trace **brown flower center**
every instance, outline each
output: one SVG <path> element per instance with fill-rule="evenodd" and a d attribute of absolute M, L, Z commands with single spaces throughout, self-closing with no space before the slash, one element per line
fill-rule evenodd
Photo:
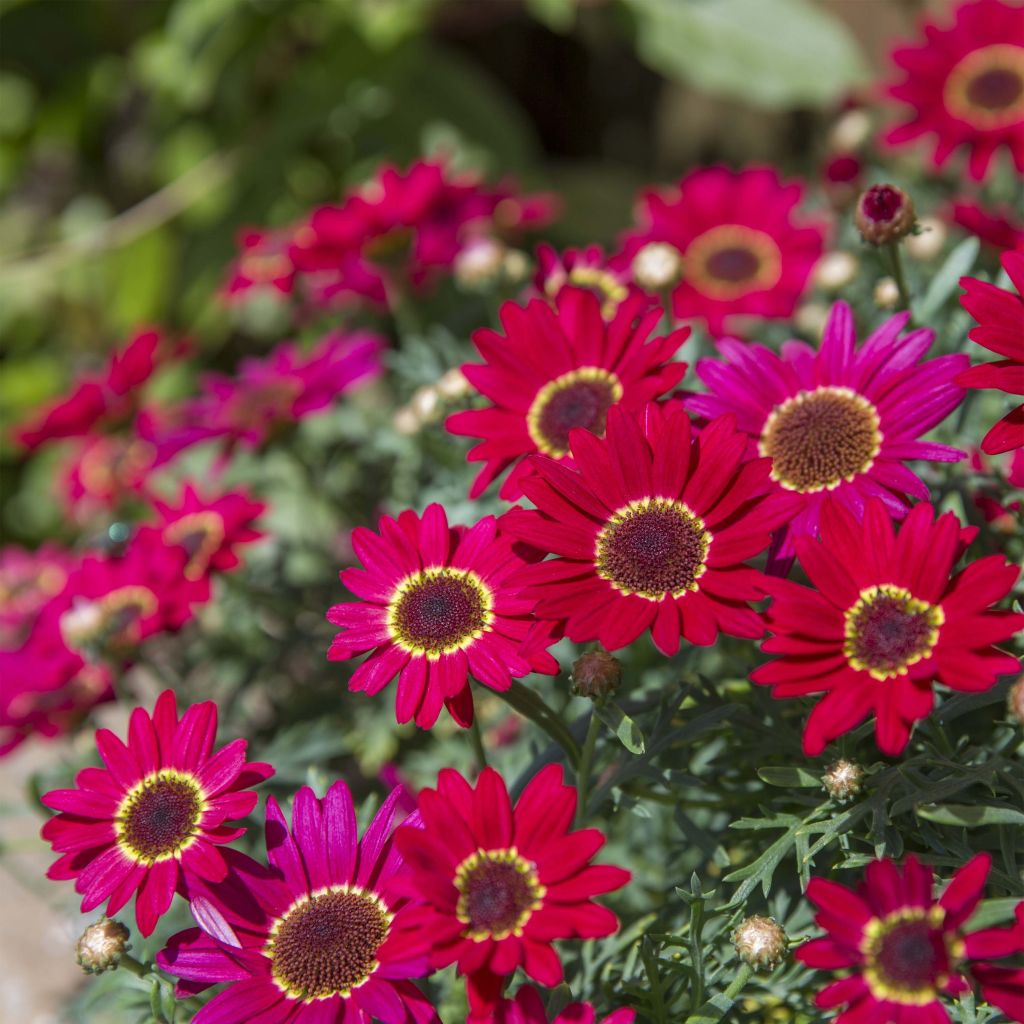
<path fill-rule="evenodd" d="M 463 648 L 482 636 L 493 621 L 493 599 L 490 589 L 471 571 L 446 567 L 426 569 L 407 577 L 397 588 L 389 606 L 388 622 L 393 640 L 408 651 L 434 659 Z"/>
<path fill-rule="evenodd" d="M 540 452 L 559 459 L 569 453 L 569 432 L 575 428 L 583 428 L 599 436 L 603 434 L 608 410 L 622 398 L 623 390 L 618 377 L 610 371 L 597 367 L 581 367 L 550 381 L 539 390 L 527 413 L 527 425 L 530 436 Z"/>
<path fill-rule="evenodd" d="M 514 934 L 519 936 L 533 912 L 541 907 L 546 891 L 539 881 L 534 864 L 524 859 L 514 848 L 476 851 L 464 860 L 456 870 L 454 884 L 459 893 L 456 913 L 460 922 L 467 926 L 465 934 L 470 938 L 480 940 L 488 938 L 500 940 Z"/>
<path fill-rule="evenodd" d="M 951 114 L 982 130 L 993 130 L 1008 127 L 1024 119 L 1024 46 L 1000 43 L 974 50 L 966 56 L 954 67 L 947 80 L 944 92 L 945 105 Z"/>
<path fill-rule="evenodd" d="M 194 837 L 196 827 L 205 808 L 204 794 L 194 776 L 171 769 L 163 769 L 144 779 L 127 794 L 115 815 L 115 827 L 121 849 L 138 863 L 149 864 L 174 857 L 190 844 Z"/>

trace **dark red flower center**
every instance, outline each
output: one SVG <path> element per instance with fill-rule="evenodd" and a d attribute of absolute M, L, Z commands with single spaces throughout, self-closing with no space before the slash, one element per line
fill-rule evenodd
<path fill-rule="evenodd" d="M 698 589 L 697 581 L 706 571 L 705 562 L 712 537 L 705 529 L 703 521 L 681 502 L 658 498 L 647 498 L 633 503 L 618 511 L 601 530 L 596 541 L 595 570 L 618 591 L 658 601 L 667 596 L 678 596 Z"/>
<path fill-rule="evenodd" d="M 741 225 L 728 224 L 717 226 L 703 233 L 689 243 L 684 254 L 684 278 L 696 289 L 709 297 L 722 301 L 732 300 L 753 292 L 766 290 L 776 286 L 781 275 L 781 256 L 778 246 L 772 238 L 764 232 Z"/>
<path fill-rule="evenodd" d="M 876 185 L 867 190 L 861 202 L 861 209 L 864 215 L 871 220 L 880 223 L 886 223 L 893 220 L 899 212 L 904 203 L 904 195 L 902 191 L 889 185 Z"/>
<path fill-rule="evenodd" d="M 1024 46 L 1000 43 L 974 50 L 965 56 L 950 74 L 945 87 L 945 102 L 951 113 L 982 130 L 991 130 L 1005 128 L 1024 119 Z"/>
<path fill-rule="evenodd" d="M 190 580 L 200 579 L 207 571 L 210 560 L 220 547 L 225 537 L 224 517 L 212 510 L 202 510 L 184 516 L 168 525 L 164 532 L 164 539 L 167 543 L 179 545 L 185 549 L 188 558 L 183 575 Z"/>
<path fill-rule="evenodd" d="M 479 850 L 465 859 L 456 870 L 454 884 L 459 893 L 457 904 L 457 917 L 466 926 L 466 935 L 475 938 L 489 938 L 500 940 L 514 934 L 519 934 L 533 912 L 541 906 L 545 891 L 537 876 L 535 865 L 521 857 L 515 848 L 494 850 Z"/>
<path fill-rule="evenodd" d="M 527 414 L 528 431 L 539 451 L 554 458 L 560 458 L 569 453 L 569 432 L 575 428 L 582 428 L 599 436 L 603 434 L 608 410 L 622 398 L 623 389 L 616 375 L 600 367 L 581 367 L 557 378 L 542 387 L 535 397 Z"/>
<path fill-rule="evenodd" d="M 720 280 L 731 282 L 745 282 L 755 275 L 760 265 L 757 257 L 751 250 L 738 247 L 722 248 L 711 255 L 705 265 L 708 273 Z"/>
<path fill-rule="evenodd" d="M 359 889 L 339 888 L 320 891 L 299 901 L 274 925 L 265 952 L 272 962 L 272 974 L 277 985 L 290 997 L 307 1001 L 335 996 L 348 997 L 352 990 L 365 983 L 378 967 L 377 954 L 389 931 L 392 915 L 377 896 Z"/>
<path fill-rule="evenodd" d="M 115 820 L 119 843 L 124 851 L 137 862 L 150 864 L 173 856 L 191 842 L 205 805 L 202 789 L 192 776 L 170 769 L 164 769 L 146 778 L 127 795 L 118 810 Z"/>
<path fill-rule="evenodd" d="M 858 600 L 845 614 L 845 637 L 844 652 L 851 666 L 856 669 L 869 672 L 875 679 L 886 679 L 906 673 L 909 667 L 930 655 L 938 639 L 939 630 L 945 620 L 943 609 L 916 598 L 904 588 L 888 584 L 863 589 Z"/>
<path fill-rule="evenodd" d="M 861 395 L 846 387 L 823 386 L 813 391 L 802 392 L 775 407 L 763 426 L 759 447 L 760 455 L 773 458 L 771 476 L 786 489 L 806 493 L 832 489 L 870 469 L 880 449 L 882 439 L 879 416 L 873 405 Z"/>
<path fill-rule="evenodd" d="M 921 1005 L 931 1002 L 949 981 L 950 955 L 946 936 L 941 927 L 941 919 L 922 907 L 904 907 L 881 919 L 873 919 L 867 927 L 864 949 L 865 961 L 865 977 L 873 996 L 906 1005 Z"/>
<path fill-rule="evenodd" d="M 407 578 L 397 589 L 390 603 L 388 622 L 393 640 L 410 652 L 435 658 L 462 648 L 481 636 L 493 620 L 491 592 L 475 574 L 467 570 L 451 568 L 433 568 L 424 570 Z"/>

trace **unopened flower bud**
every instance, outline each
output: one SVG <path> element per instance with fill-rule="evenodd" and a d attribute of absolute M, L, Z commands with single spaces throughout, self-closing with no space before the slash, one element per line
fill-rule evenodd
<path fill-rule="evenodd" d="M 398 434 L 409 436 L 417 433 L 422 428 L 422 424 L 417 414 L 410 406 L 406 405 L 398 409 L 395 413 L 393 419 L 393 427 Z"/>
<path fill-rule="evenodd" d="M 940 255 L 944 248 L 948 233 L 947 227 L 940 219 L 933 217 L 925 217 L 918 220 L 916 232 L 907 237 L 905 244 L 908 254 L 915 259 L 926 261 L 934 259 Z"/>
<path fill-rule="evenodd" d="M 526 253 L 516 249 L 509 249 L 505 255 L 502 265 L 503 276 L 509 284 L 518 284 L 526 280 L 530 275 L 532 269 L 530 260 Z"/>
<path fill-rule="evenodd" d="M 876 306 L 882 309 L 892 309 L 896 307 L 900 300 L 899 288 L 895 280 L 887 276 L 878 280 L 874 289 L 873 298 Z"/>
<path fill-rule="evenodd" d="M 489 237 L 480 237 L 470 241 L 455 257 L 453 271 L 455 280 L 458 286 L 468 291 L 482 290 L 493 285 L 501 273 L 507 250 L 503 244 Z"/>
<path fill-rule="evenodd" d="M 410 404 L 421 423 L 432 422 L 440 406 L 440 400 L 437 390 L 432 386 L 426 385 L 417 389 L 413 395 Z"/>
<path fill-rule="evenodd" d="M 621 682 L 621 665 L 617 658 L 602 650 L 597 650 L 582 655 L 575 663 L 571 673 L 572 691 L 575 695 L 589 698 L 593 700 L 603 700 L 613 695 L 617 690 Z"/>
<path fill-rule="evenodd" d="M 842 758 L 830 766 L 822 778 L 823 786 L 831 797 L 838 802 L 843 803 L 851 799 L 860 792 L 864 773 L 862 768 L 855 763 Z"/>
<path fill-rule="evenodd" d="M 459 399 L 469 393 L 470 387 L 468 380 L 459 368 L 455 367 L 445 372 L 437 382 L 436 387 L 438 394 L 447 399 Z"/>
<path fill-rule="evenodd" d="M 787 937 L 784 930 L 773 918 L 756 915 L 747 918 L 738 925 L 732 936 L 734 947 L 739 957 L 747 964 L 757 970 L 771 970 L 784 960 L 787 952 Z"/>
<path fill-rule="evenodd" d="M 1021 676 L 1013 683 L 1008 692 L 1007 697 L 1007 708 L 1009 716 L 1019 724 L 1024 726 L 1024 676 Z"/>
<path fill-rule="evenodd" d="M 872 132 L 872 119 L 866 110 L 858 108 L 846 112 L 839 117 L 833 125 L 828 137 L 828 144 L 830 149 L 837 152 L 851 152 L 857 150 L 866 143 Z"/>
<path fill-rule="evenodd" d="M 864 241 L 876 246 L 894 242 L 907 236 L 913 231 L 916 218 L 913 202 L 908 194 L 896 186 L 888 184 L 874 185 L 862 193 L 858 201 L 854 217 L 855 223 Z"/>
<path fill-rule="evenodd" d="M 104 917 L 86 928 L 76 946 L 77 961 L 85 973 L 98 974 L 116 968 L 127 949 L 130 932 L 123 924 Z"/>
<path fill-rule="evenodd" d="M 648 242 L 634 256 L 631 267 L 633 279 L 642 288 L 649 291 L 659 291 L 678 283 L 682 274 L 682 261 L 680 252 L 675 246 L 661 242 Z"/>
<path fill-rule="evenodd" d="M 814 302 L 803 305 L 797 309 L 794 319 L 795 324 L 802 334 L 818 339 L 822 337 L 829 315 L 829 308 L 819 303 Z"/>
<path fill-rule="evenodd" d="M 859 267 L 859 262 L 856 257 L 846 251 L 835 251 L 824 254 L 814 269 L 814 281 L 820 287 L 829 291 L 839 291 L 853 281 L 857 274 Z"/>

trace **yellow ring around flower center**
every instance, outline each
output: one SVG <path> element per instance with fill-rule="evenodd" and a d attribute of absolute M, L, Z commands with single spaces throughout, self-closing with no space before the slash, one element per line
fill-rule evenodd
<path fill-rule="evenodd" d="M 885 962 L 887 940 L 891 941 L 894 933 L 917 925 L 927 932 L 940 930 L 946 913 L 941 906 L 935 905 L 930 908 L 918 907 L 903 907 L 881 918 L 873 918 L 865 924 L 859 952 L 865 957 L 864 978 L 874 998 L 911 1006 L 921 1006 L 932 1002 L 949 981 L 949 974 L 941 970 L 927 981 L 922 980 L 917 984 L 892 976 Z M 946 933 L 941 936 L 948 959 L 953 962 L 962 955 L 962 944 Z"/>
<path fill-rule="evenodd" d="M 1024 119 L 1024 46 L 1000 43 L 975 50 L 965 56 L 950 72 L 943 89 L 943 100 L 950 114 L 982 130 L 995 130 L 1013 125 Z M 1017 93 L 1004 104 L 986 106 L 970 93 L 983 82 L 985 76 L 1002 75 L 1004 84 L 1013 85 L 1013 78 L 1019 83 Z"/>
<path fill-rule="evenodd" d="M 603 367 L 583 366 L 565 373 L 547 383 L 539 389 L 530 406 L 526 418 L 528 432 L 538 451 L 553 458 L 560 458 L 568 454 L 568 436 L 571 429 L 579 427 L 589 430 L 599 436 L 603 434 L 608 409 L 622 399 L 623 387 L 617 375 Z"/>
<path fill-rule="evenodd" d="M 696 290 L 713 299 L 727 301 L 756 292 L 769 290 L 779 283 L 782 273 L 782 257 L 778 245 L 771 236 L 759 230 L 742 225 L 726 224 L 711 228 L 690 242 L 683 254 L 684 277 Z"/>
<path fill-rule="evenodd" d="M 126 793 L 113 818 L 118 847 L 134 862 L 148 866 L 180 856 L 197 838 L 196 827 L 207 808 L 206 795 L 194 774 L 171 768 L 163 768 L 146 776 Z"/>
<path fill-rule="evenodd" d="M 521 856 L 515 847 L 488 850 L 479 849 L 465 858 L 456 869 L 453 882 L 459 893 L 455 915 L 466 928 L 464 935 L 474 941 L 501 940 L 513 936 L 520 937 L 532 914 L 542 906 L 547 890 L 539 881 L 535 865 Z"/>

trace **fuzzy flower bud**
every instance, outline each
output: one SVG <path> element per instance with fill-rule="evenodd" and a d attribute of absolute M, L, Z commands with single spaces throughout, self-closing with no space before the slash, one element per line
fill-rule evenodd
<path fill-rule="evenodd" d="M 892 277 L 887 276 L 878 280 L 874 289 L 873 298 L 876 305 L 881 309 L 893 309 L 898 305 L 900 297 L 898 285 Z"/>
<path fill-rule="evenodd" d="M 937 258 L 943 250 L 948 236 L 948 230 L 943 221 L 935 217 L 923 217 L 918 222 L 916 232 L 908 237 L 905 244 L 908 253 L 915 259 L 927 261 Z"/>
<path fill-rule="evenodd" d="M 756 970 L 771 970 L 784 960 L 787 952 L 787 937 L 784 930 L 773 918 L 756 915 L 744 919 L 735 929 L 732 938 L 736 952 L 741 959 Z"/>
<path fill-rule="evenodd" d="M 633 279 L 642 288 L 649 291 L 660 291 L 677 283 L 682 276 L 682 260 L 679 250 L 674 246 L 661 242 L 651 242 L 644 245 L 634 256 L 631 267 Z"/>
<path fill-rule="evenodd" d="M 603 700 L 611 696 L 618 690 L 621 680 L 621 665 L 618 659 L 603 650 L 597 650 L 582 655 L 575 663 L 571 673 L 572 691 L 575 695 L 589 698 L 596 701 Z"/>
<path fill-rule="evenodd" d="M 501 275 L 507 249 L 503 244 L 489 237 L 479 237 L 470 241 L 455 257 L 453 271 L 455 280 L 459 287 L 467 291 L 478 291 L 493 287 Z"/>
<path fill-rule="evenodd" d="M 855 223 L 864 241 L 876 246 L 894 242 L 905 237 L 913 231 L 916 218 L 913 202 L 908 194 L 896 186 L 888 184 L 874 185 L 862 193 L 858 201 L 854 217 Z"/>
<path fill-rule="evenodd" d="M 834 251 L 825 254 L 814 268 L 813 277 L 816 284 L 823 289 L 834 292 L 843 289 L 855 279 L 859 269 L 859 262 L 856 257 L 845 251 Z"/>
<path fill-rule="evenodd" d="M 121 958 L 128 948 L 129 930 L 122 924 L 104 917 L 86 928 L 76 946 L 77 961 L 85 973 L 96 974 L 117 968 Z"/>
<path fill-rule="evenodd" d="M 832 764 L 822 777 L 823 786 L 831 797 L 838 802 L 843 803 L 851 799 L 860 792 L 864 773 L 862 768 L 854 762 L 841 759 Z"/>
<path fill-rule="evenodd" d="M 1008 692 L 1007 697 L 1007 708 L 1010 718 L 1015 719 L 1018 724 L 1024 726 L 1024 676 L 1021 676 L 1013 683 Z"/>

